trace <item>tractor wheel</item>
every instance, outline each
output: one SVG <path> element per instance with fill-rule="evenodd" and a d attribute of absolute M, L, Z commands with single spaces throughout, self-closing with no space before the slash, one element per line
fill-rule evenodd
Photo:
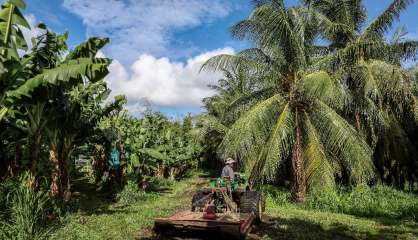
<path fill-rule="evenodd" d="M 262 212 L 264 212 L 264 199 L 261 193 L 252 191 L 248 191 L 244 193 L 243 193 L 240 199 L 239 207 L 241 213 L 254 213 L 256 223 L 260 223 L 262 219 Z"/>
<path fill-rule="evenodd" d="M 205 208 L 205 202 L 199 202 L 199 200 L 200 200 L 206 196 L 206 195 L 210 193 L 204 190 L 199 190 L 193 195 L 192 200 L 192 205 L 191 209 L 194 213 L 194 211 L 198 211 Z"/>

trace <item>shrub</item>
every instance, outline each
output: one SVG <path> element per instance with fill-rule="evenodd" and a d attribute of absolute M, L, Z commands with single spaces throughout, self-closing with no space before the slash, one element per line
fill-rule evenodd
<path fill-rule="evenodd" d="M 264 192 L 266 199 L 272 203 L 272 205 L 288 206 L 292 205 L 290 201 L 291 197 L 290 191 L 285 188 L 278 188 L 270 185 L 266 185 L 262 187 L 262 191 Z"/>

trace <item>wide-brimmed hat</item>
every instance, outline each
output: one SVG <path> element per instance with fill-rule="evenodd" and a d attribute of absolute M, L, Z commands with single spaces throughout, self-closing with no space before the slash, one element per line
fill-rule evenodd
<path fill-rule="evenodd" d="M 229 158 L 224 162 L 227 164 L 235 163 L 237 161 L 233 160 L 235 159 Z"/>

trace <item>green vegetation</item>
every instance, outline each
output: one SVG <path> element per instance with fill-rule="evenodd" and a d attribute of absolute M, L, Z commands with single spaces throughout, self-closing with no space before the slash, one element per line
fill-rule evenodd
<path fill-rule="evenodd" d="M 115 203 L 108 200 L 105 195 L 101 196 L 92 189 L 87 188 L 86 190 L 94 191 L 84 196 L 80 200 L 80 208 L 78 212 L 70 215 L 64 220 L 65 226 L 52 235 L 50 239 L 135 239 L 150 234 L 154 217 L 160 217 L 167 216 L 180 209 L 188 208 L 190 201 L 190 194 L 192 194 L 196 186 L 200 181 L 196 172 L 181 182 L 172 183 L 159 191 L 145 193 L 132 188 L 127 185 L 120 195 L 120 201 Z M 91 201 L 97 202 L 89 206 Z"/>
<path fill-rule="evenodd" d="M 335 204 L 335 199 L 308 195 L 307 202 L 303 205 L 291 203 L 291 193 L 287 190 L 268 186 L 265 190 L 267 196 L 267 206 L 264 223 L 251 231 L 248 239 L 324 239 L 328 238 L 339 239 L 418 239 L 418 223 L 412 220 L 414 208 L 416 213 L 418 201 L 415 196 L 388 188 L 370 189 L 356 190 L 349 193 L 343 192 L 336 194 L 341 198 L 354 200 L 356 203 L 347 201 Z M 129 188 L 124 190 L 125 194 L 130 195 L 141 194 L 139 198 L 129 198 L 129 204 L 122 198 L 117 202 L 109 202 L 106 197 L 97 192 L 80 197 L 80 209 L 76 212 L 67 216 L 64 222 L 65 226 L 52 234 L 51 239 L 131 239 L 152 238 L 153 234 L 151 230 L 154 217 L 167 216 L 190 205 L 190 194 L 203 183 L 196 172 L 182 181 L 172 183 L 162 192 L 143 193 Z M 322 203 L 322 206 L 310 204 L 316 200 Z M 366 209 L 372 209 L 376 212 L 363 213 Z M 400 211 L 400 208 L 409 208 L 410 212 Z M 393 201 L 394 196 L 400 198 L 400 202 Z M 386 207 L 385 209 L 374 207 L 379 204 Z M 99 202 L 89 205 L 88 200 Z M 84 191 L 90 191 L 87 187 Z M 404 217 L 398 214 L 404 213 Z M 85 184 L 85 181 L 79 182 Z"/>
<path fill-rule="evenodd" d="M 270 217 L 266 221 L 266 225 L 257 229 L 257 228 L 250 234 L 250 238 L 255 235 L 255 239 L 336 239 L 418 239 L 418 226 L 416 222 L 405 220 L 398 220 L 383 218 L 367 218 L 315 210 L 307 210 L 302 207 L 291 205 L 285 206 L 276 204 L 268 200 L 267 205 L 267 213 Z"/>
<path fill-rule="evenodd" d="M 208 60 L 202 67 L 202 71 L 222 71 L 225 77 L 212 86 L 216 94 L 203 100 L 205 112 L 197 116 L 189 115 L 176 122 L 157 112 L 147 111 L 140 117 L 130 116 L 124 106 L 128 100 L 123 96 L 109 97 L 111 92 L 105 81 L 111 59 L 99 57 L 98 53 L 110 39 L 93 37 L 71 49 L 67 46 L 68 33 L 56 34 L 43 24 L 37 26 L 41 34 L 33 39 L 30 50 L 21 29 L 30 27 L 21 11 L 27 6 L 23 0 L 5 0 L 0 12 L 0 239 L 132 239 L 143 236 L 152 236 L 150 229 L 154 217 L 166 216 L 182 208 L 188 208 L 193 190 L 202 182 L 194 169 L 205 166 L 217 171 L 226 157 L 234 157 L 238 162 L 238 168 L 250 175 L 250 182 L 264 190 L 268 196 L 267 221 L 251 233 L 255 239 L 281 238 L 314 239 L 418 239 L 418 233 L 418 151 L 418 67 L 404 68 L 404 63 L 418 58 L 418 41 L 406 38 L 404 28 L 393 29 L 395 22 L 412 0 L 394 0 L 386 10 L 370 23 L 366 22 L 367 11 L 360 0 L 303 0 L 297 6 L 287 7 L 282 0 L 254 0 L 254 9 L 250 17 L 233 25 L 230 32 L 236 39 L 249 41 L 253 46 L 234 55 L 219 55 Z M 82 169 L 80 157 L 87 160 Z M 393 37 L 387 34 L 394 29 Z"/>
<path fill-rule="evenodd" d="M 353 215 L 361 217 L 369 217 L 374 218 L 379 217 L 391 219 L 398 219 L 417 220 L 418 214 L 418 200 L 414 194 L 407 193 L 388 187 L 383 186 L 367 187 L 362 186 L 350 190 L 342 189 L 336 191 L 331 189 L 327 191 L 314 191 L 309 194 L 305 202 L 298 207 L 310 210 L 318 210 L 337 213 L 341 213 Z M 270 186 L 266 189 L 266 193 L 273 204 L 274 205 L 291 206 L 289 191 L 285 189 L 275 188 Z"/>
<path fill-rule="evenodd" d="M 310 0 L 293 7 L 286 7 L 283 1 L 261 0 L 255 1 L 255 7 L 250 17 L 232 26 L 231 31 L 234 37 L 251 41 L 253 46 L 234 55 L 221 55 L 211 58 L 202 66 L 203 70 L 224 70 L 225 76 L 214 89 L 218 92 L 216 96 L 204 100 L 208 112 L 202 116 L 202 127 L 207 151 L 218 152 L 223 156 L 236 156 L 254 181 L 273 183 L 290 182 L 293 199 L 298 202 L 304 202 L 306 191 L 324 188 L 352 187 L 379 182 L 405 189 L 407 182 L 411 191 L 417 179 L 417 99 L 414 90 L 415 85 L 414 70 L 402 69 L 401 62 L 417 57 L 418 42 L 403 38 L 402 28 L 390 40 L 386 34 L 400 14 L 412 1 L 396 0 L 379 16 L 369 24 L 365 22 L 367 13 L 361 1 L 336 1 Z M 323 40 L 326 44 L 320 45 L 318 39 Z"/>

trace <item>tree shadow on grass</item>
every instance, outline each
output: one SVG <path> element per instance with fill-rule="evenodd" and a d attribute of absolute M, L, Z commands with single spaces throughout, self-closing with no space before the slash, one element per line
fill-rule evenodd
<path fill-rule="evenodd" d="M 331 224 L 325 227 L 319 224 L 306 220 L 295 218 L 266 218 L 260 225 L 254 226 L 246 238 L 247 240 L 276 239 L 304 239 L 308 240 L 330 239 L 335 240 L 358 239 L 384 240 L 395 239 L 418 239 L 418 230 L 413 222 L 407 229 L 398 227 L 400 223 L 392 222 L 379 223 L 377 232 L 373 233 L 369 232 L 363 232 L 350 228 L 350 226 L 340 223 Z M 160 240 L 177 239 L 186 240 L 199 239 L 203 240 L 210 239 L 223 239 L 219 233 L 211 232 L 192 231 L 180 234 L 175 231 L 163 234 L 157 235 L 150 229 L 145 229 L 137 239 L 146 240 Z"/>
<path fill-rule="evenodd" d="M 108 208 L 112 204 L 114 203 L 114 193 L 108 192 L 98 191 L 95 184 L 90 182 L 87 176 L 81 176 L 73 181 L 73 185 L 74 191 L 72 199 L 72 204 L 74 204 L 77 211 L 83 215 L 89 215 Z"/>
<path fill-rule="evenodd" d="M 81 215 L 86 216 L 94 214 L 97 215 L 103 214 L 124 213 L 132 212 L 132 209 L 125 209 L 131 204 L 116 204 L 116 194 L 123 189 L 103 190 L 98 190 L 96 185 L 90 181 L 88 177 L 84 175 L 80 174 L 73 182 L 74 194 L 73 192 L 72 204 L 75 210 Z M 152 186 L 146 193 L 157 195 L 155 196 L 172 193 L 172 188 L 163 186 Z M 144 202 L 145 200 L 148 198 L 144 198 Z"/>
<path fill-rule="evenodd" d="M 418 230 L 414 230 L 413 226 L 407 229 L 403 228 L 404 229 L 397 228 L 398 224 L 391 222 L 393 225 L 385 224 L 378 225 L 378 230 L 376 234 L 369 232 L 360 232 L 352 229 L 347 225 L 339 223 L 332 224 L 325 227 L 319 224 L 296 218 L 285 219 L 283 218 L 271 218 L 260 225 L 254 227 L 247 239 L 326 239 L 342 240 L 349 239 L 394 239 L 399 239 L 401 235 L 413 239 L 418 238 Z"/>

